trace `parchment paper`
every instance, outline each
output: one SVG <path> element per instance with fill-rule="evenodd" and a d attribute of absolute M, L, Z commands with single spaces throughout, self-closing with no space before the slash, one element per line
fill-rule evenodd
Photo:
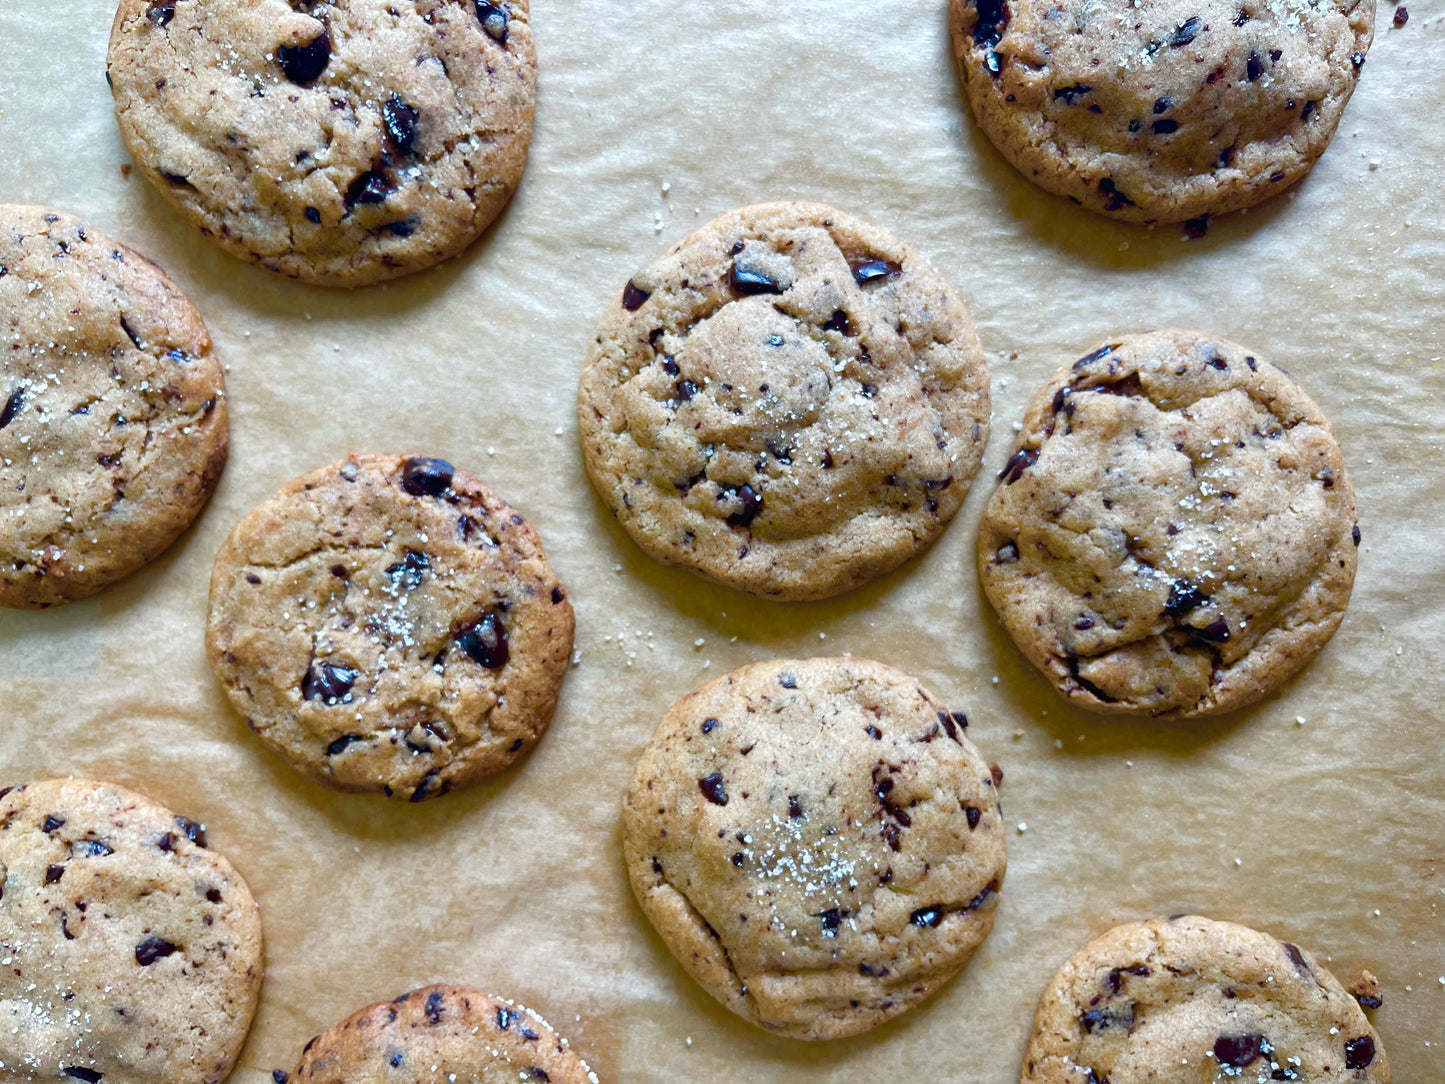
<path fill-rule="evenodd" d="M 673 0 L 533 0 L 541 88 L 532 157 L 518 197 L 486 238 L 460 261 L 385 288 L 331 293 L 268 277 L 204 242 L 126 164 L 103 74 L 112 0 L 0 0 L 0 200 L 64 207 L 159 260 L 203 312 L 229 370 L 234 452 L 217 494 L 196 527 L 158 563 L 88 602 L 37 614 L 0 613 L 0 776 L 7 782 L 69 773 L 115 779 L 203 821 L 261 900 L 268 962 L 261 1007 L 234 1081 L 263 1084 L 273 1067 L 292 1067 L 305 1040 L 365 1004 L 431 981 L 458 981 L 513 996 L 540 1010 L 588 1056 L 603 1081 L 1015 1081 L 1040 989 L 1067 955 L 1114 922 L 1186 909 L 1245 922 L 1307 946 L 1347 982 L 1367 966 L 1385 986 L 1376 1020 L 1399 1084 L 1445 1082 L 1445 818 L 1440 651 L 1444 638 L 1445 234 L 1439 170 L 1445 159 L 1445 0 L 1411 0 L 1408 26 L 1392 30 L 1386 3 L 1361 84 L 1323 161 L 1289 197 L 1215 223 L 1203 240 L 1104 222 L 1024 183 L 973 126 L 950 69 L 943 0 L 678 3 Z M 825 604 L 769 605 L 652 564 L 615 525 L 584 477 L 573 420 L 576 377 L 598 317 L 631 272 L 713 215 L 753 201 L 792 197 L 826 200 L 888 228 L 928 255 L 969 302 L 991 361 L 996 414 L 986 470 L 956 522 L 929 553 L 875 584 Z M 1358 492 L 1364 541 L 1354 599 L 1337 638 L 1299 679 L 1259 707 L 1215 723 L 1187 726 L 1105 721 L 1067 709 L 1023 660 L 982 603 L 972 567 L 974 527 L 1028 398 L 1052 369 L 1110 333 L 1165 326 L 1205 327 L 1286 366 L 1333 420 Z M 675 965 L 631 899 L 621 861 L 617 811 L 635 758 L 667 705 L 706 678 L 758 657 L 844 652 L 874 656 L 910 671 L 971 716 L 973 739 L 1004 768 L 1011 865 L 994 934 L 966 972 L 930 1003 L 865 1037 L 817 1046 L 770 1037 L 723 1011 Z M 211 559 L 238 517 L 290 478 L 355 450 L 425 451 L 475 471 L 532 518 L 577 607 L 579 653 L 552 729 L 529 760 L 497 783 L 416 806 L 330 793 L 304 780 L 250 736 L 207 669 L 201 640 Z"/>

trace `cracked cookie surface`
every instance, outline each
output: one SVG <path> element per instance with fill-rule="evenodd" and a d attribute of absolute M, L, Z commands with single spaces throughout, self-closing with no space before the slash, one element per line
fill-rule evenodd
<path fill-rule="evenodd" d="M 1191 915 L 1120 925 L 1089 944 L 1065 964 L 1043 994 L 1023 1067 L 1022 1084 L 1143 1084 L 1165 1080 L 1177 1084 L 1268 1084 L 1288 1080 L 1307 1084 L 1389 1084 L 1390 1072 L 1378 1037 L 1359 1006 L 1330 973 L 1301 948 L 1244 926 Z"/>
<path fill-rule="evenodd" d="M 1008 160 L 1035 184 L 1109 217 L 1136 222 L 1178 222 L 1249 206 L 1276 194 L 1305 175 L 1330 143 L 1373 39 L 1374 0 L 1138 0 L 1134 4 L 1039 0 L 950 0 L 949 17 L 955 56 L 966 95 L 982 130 Z"/>
<path fill-rule="evenodd" d="M 223 376 L 202 319 L 156 264 L 69 216 L 40 207 L 0 205 L 0 314 L 5 344 L 0 356 L 0 606 L 33 609 L 84 598 L 160 556 L 190 524 L 213 491 L 228 455 L 228 428 Z"/>
<path fill-rule="evenodd" d="M 142 172 L 186 219 L 233 254 L 280 274 L 321 285 L 362 286 L 428 267 L 467 248 L 500 212 L 521 178 L 530 139 L 535 105 L 536 68 L 528 1 L 418 0 L 401 4 L 375 0 L 121 0 L 111 35 L 108 68 L 121 134 Z"/>
<path fill-rule="evenodd" d="M 965 735 L 967 719 L 946 707 L 903 672 L 863 658 L 761 661 L 719 677 L 680 700 L 665 715 L 635 770 L 623 811 L 624 852 L 633 892 L 667 946 L 693 978 L 729 1009 L 765 1029 L 797 1039 L 830 1039 L 864 1032 L 921 1002 L 962 968 L 992 928 L 1007 859 L 994 771 Z"/>
<path fill-rule="evenodd" d="M 821 204 L 777 203 L 745 208 L 712 221 L 630 281 L 604 317 L 581 379 L 578 413 L 585 463 L 597 490 L 636 542 L 652 557 L 742 590 L 785 601 L 836 595 L 893 569 L 937 537 L 963 502 L 981 459 L 989 421 L 988 371 L 964 304 L 924 259 L 885 232 Z"/>
<path fill-rule="evenodd" d="M 291 1079 L 306 1084 L 512 1084 L 549 1081 L 553 1084 L 597 1084 L 597 1076 L 539 1014 L 508 1000 L 465 987 L 436 985 L 407 992 L 395 1000 L 366 1007 L 309 1042 Z"/>
<path fill-rule="evenodd" d="M 1194 332 L 1172 331 L 1114 338 L 1059 373 L 1035 397 L 1025 417 L 1018 448 L 1005 467 L 980 523 L 977 558 L 984 591 L 1016 644 L 1070 702 L 1097 712 L 1193 717 L 1229 711 L 1261 699 L 1306 663 L 1329 641 L 1343 617 L 1355 576 L 1359 538 L 1354 497 L 1337 442 L 1320 410 L 1285 372 L 1225 340 Z"/>
<path fill-rule="evenodd" d="M 262 974 L 261 928 L 256 905 L 244 882 L 225 858 L 208 849 L 205 828 L 140 795 L 113 784 L 81 780 L 55 780 L 0 790 L 0 986 L 0 1063 L 9 1082 L 78 1081 L 88 1084 L 216 1084 L 225 1079 L 240 1051 L 255 1011 Z"/>
<path fill-rule="evenodd" d="M 442 460 L 386 455 L 356 455 L 293 481 L 241 520 L 217 556 L 212 578 L 206 652 L 235 707 L 263 741 L 311 778 L 343 790 L 379 792 L 416 802 L 496 775 L 528 752 L 552 718 L 571 649 L 575 622 L 571 605 L 548 565 L 537 535 L 522 517 L 481 483 Z"/>

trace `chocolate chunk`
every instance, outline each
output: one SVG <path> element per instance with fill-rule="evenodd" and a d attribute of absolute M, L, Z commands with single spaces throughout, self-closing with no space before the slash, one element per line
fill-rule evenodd
<path fill-rule="evenodd" d="M 1247 81 L 1254 82 L 1261 78 L 1264 72 L 1264 64 L 1263 59 L 1258 52 L 1252 50 L 1247 59 L 1246 65 Z"/>
<path fill-rule="evenodd" d="M 76 1066 L 64 1066 L 60 1069 L 64 1075 L 89 1084 L 98 1084 L 103 1080 L 104 1074 L 94 1069 Z M 173 3 L 170 10 L 173 14 Z"/>
<path fill-rule="evenodd" d="M 477 18 L 485 32 L 497 43 L 503 44 L 507 41 L 509 25 L 509 12 L 505 5 L 496 5 L 476 0 L 475 6 Z"/>
<path fill-rule="evenodd" d="M 714 718 L 710 718 L 703 721 L 701 728 L 703 734 L 709 734 L 719 725 L 719 721 Z"/>
<path fill-rule="evenodd" d="M 821 920 L 823 937 L 828 938 L 836 938 L 837 932 L 840 927 L 843 917 L 841 910 L 837 908 L 831 908 L 811 916 Z"/>
<path fill-rule="evenodd" d="M 933 928 L 939 926 L 945 916 L 945 910 L 942 905 L 931 905 L 914 911 L 910 916 L 911 924 L 923 928 Z"/>
<path fill-rule="evenodd" d="M 840 309 L 834 311 L 830 318 L 823 326 L 823 330 L 837 332 L 847 337 L 854 336 L 854 330 L 847 313 Z"/>
<path fill-rule="evenodd" d="M 796 678 L 794 674 L 790 672 L 784 672 L 778 679 L 781 687 L 785 689 L 796 689 L 797 685 Z"/>
<path fill-rule="evenodd" d="M 696 396 L 699 390 L 698 386 L 692 381 L 684 378 L 676 383 L 675 388 L 679 401 L 684 402 L 689 401 Z"/>
<path fill-rule="evenodd" d="M 1352 540 L 1355 547 L 1358 548 L 1361 543 L 1361 533 L 1357 524 L 1352 527 Z"/>
<path fill-rule="evenodd" d="M 1396 7 L 1393 15 L 1392 24 L 1397 28 L 1405 26 L 1409 18 L 1409 13 L 1405 6 L 1401 5 Z"/>
<path fill-rule="evenodd" d="M 1128 967 L 1112 969 L 1106 977 L 1105 983 L 1111 995 L 1117 996 L 1123 988 L 1125 976 L 1132 975 L 1144 977 L 1151 973 L 1147 966 L 1142 964 Z"/>
<path fill-rule="evenodd" d="M 1358 50 L 1352 53 L 1351 58 L 1352 64 L 1357 70 L 1364 65 L 1366 58 L 1364 53 Z"/>
<path fill-rule="evenodd" d="M 712 803 L 721 806 L 725 806 L 729 800 L 725 789 L 723 777 L 721 772 L 714 772 L 699 780 L 699 786 L 704 796 Z"/>
<path fill-rule="evenodd" d="M 975 830 L 980 821 L 982 816 L 982 809 L 972 806 L 966 806 L 965 811 L 968 825 L 971 830 Z"/>
<path fill-rule="evenodd" d="M 445 460 L 430 458 L 410 458 L 403 464 L 402 479 L 402 488 L 411 495 L 439 497 L 450 488 L 454 475 L 454 467 Z"/>
<path fill-rule="evenodd" d="M 740 268 L 735 261 L 729 275 L 730 284 L 735 291 L 744 295 L 779 294 L 783 293 L 783 286 L 774 280 L 764 271 L 756 267 Z"/>
<path fill-rule="evenodd" d="M 348 209 L 365 204 L 381 204 L 396 191 L 395 186 L 382 170 L 369 170 L 357 176 L 347 190 L 345 202 Z"/>
<path fill-rule="evenodd" d="M 1201 590 L 1184 577 L 1173 581 L 1163 612 L 1173 618 L 1178 618 L 1207 603 L 1209 599 Z"/>
<path fill-rule="evenodd" d="M 443 1003 L 443 995 L 441 991 L 435 990 L 428 995 L 424 1010 L 427 1020 L 434 1025 L 440 1023 L 442 1015 Z"/>
<path fill-rule="evenodd" d="M 630 278 L 623 290 L 621 304 L 627 312 L 636 311 L 651 296 L 650 292 L 642 290 Z"/>
<path fill-rule="evenodd" d="M 724 494 L 730 497 L 734 497 L 741 502 L 741 509 L 727 516 L 727 524 L 734 526 L 749 527 L 763 509 L 763 496 L 747 483 L 740 487 L 724 489 Z"/>
<path fill-rule="evenodd" d="M 332 41 L 328 27 L 323 27 L 321 34 L 305 46 L 279 46 L 276 51 L 277 58 L 289 80 L 301 86 L 309 86 L 316 81 L 329 64 L 332 51 Z"/>
<path fill-rule="evenodd" d="M 1358 1069 L 1367 1067 L 1372 1063 L 1375 1057 L 1375 1046 L 1372 1038 L 1366 1035 L 1345 1042 L 1346 1067 L 1350 1069 Z"/>
<path fill-rule="evenodd" d="M 0 411 L 0 429 L 6 428 L 23 409 L 25 390 L 23 386 L 14 389 L 8 398 L 4 406 Z"/>
<path fill-rule="evenodd" d="M 137 963 L 141 966 L 148 966 L 160 959 L 173 954 L 178 946 L 159 938 L 150 938 L 137 945 L 135 949 L 135 956 Z"/>
<path fill-rule="evenodd" d="M 382 107 L 382 117 L 389 137 L 396 150 L 404 155 L 414 153 L 414 144 L 420 115 L 417 109 L 405 103 L 397 94 L 393 93 Z"/>
<path fill-rule="evenodd" d="M 1170 97 L 1167 96 L 1156 99 L 1152 109 L 1154 115 L 1160 115 L 1169 111 L 1174 105 L 1173 101 Z"/>
<path fill-rule="evenodd" d="M 301 689 L 303 700 L 318 700 L 330 705 L 350 702 L 352 688 L 360 675 L 358 670 L 326 662 L 313 664 L 303 679 Z"/>
<path fill-rule="evenodd" d="M 1095 386 L 1092 390 L 1099 393 L 1108 394 L 1124 397 L 1144 397 L 1145 395 L 1140 378 L 1137 373 L 1131 373 L 1121 379 Z"/>
<path fill-rule="evenodd" d="M 1008 26 L 1010 14 L 1006 0 L 975 0 L 974 4 L 977 15 L 977 19 L 973 32 L 973 41 L 976 46 L 989 49 L 1000 41 L 1004 31 Z"/>
<path fill-rule="evenodd" d="M 1298 946 L 1292 943 L 1282 942 L 1284 948 L 1287 954 L 1294 965 L 1300 972 L 1307 976 L 1312 975 L 1312 971 L 1303 956 L 1302 952 Z"/>
<path fill-rule="evenodd" d="M 1079 98 L 1092 92 L 1092 86 L 1080 83 L 1076 85 L 1055 89 L 1052 96 L 1055 101 L 1062 100 L 1068 105 L 1074 105 Z"/>
<path fill-rule="evenodd" d="M 272 1077 L 274 1084 L 288 1084 L 289 1080 L 289 1075 L 286 1071 L 279 1069 L 272 1070 Z"/>
<path fill-rule="evenodd" d="M 1222 617 L 1201 628 L 1190 628 L 1190 638 L 1210 644 L 1217 644 L 1226 642 L 1230 639 L 1231 631 L 1226 621 Z"/>
<path fill-rule="evenodd" d="M 995 789 L 1001 786 L 1004 778 L 1004 773 L 1000 765 L 995 762 L 989 762 L 990 778 Z"/>
<path fill-rule="evenodd" d="M 404 584 L 407 589 L 416 589 L 423 581 L 425 572 L 429 567 L 429 557 L 420 551 L 408 550 L 403 560 L 388 567 L 386 572 L 395 588 Z"/>
<path fill-rule="evenodd" d="M 115 853 L 113 849 L 107 842 L 100 840 L 88 839 L 77 841 L 71 845 L 71 851 L 72 857 L 101 857 Z"/>
<path fill-rule="evenodd" d="M 1032 466 L 1037 462 L 1039 455 L 1038 450 L 1023 448 L 1013 454 L 999 474 L 999 478 L 1009 485 L 1014 484 Z"/>
<path fill-rule="evenodd" d="M 1099 1031 L 1118 1030 L 1131 1031 L 1135 1022 L 1135 1014 L 1132 1007 L 1126 1010 L 1111 1008 L 1099 1010 L 1089 1010 L 1080 1015 L 1080 1023 L 1086 1032 L 1093 1033 Z"/>
<path fill-rule="evenodd" d="M 489 611 L 479 619 L 460 631 L 455 638 L 458 647 L 481 666 L 495 670 L 501 669 L 509 660 L 508 632 L 501 618 L 497 613 Z"/>
<path fill-rule="evenodd" d="M 1178 130 L 1179 126 L 1178 122 L 1171 118 L 1166 118 L 1152 123 L 1152 131 L 1156 134 L 1170 134 Z"/>
<path fill-rule="evenodd" d="M 1251 19 L 1250 13 L 1246 10 L 1241 8 L 1231 20 L 1234 26 L 1242 26 Z"/>
<path fill-rule="evenodd" d="M 62 877 L 66 869 L 65 865 L 57 864 L 49 864 L 44 877 L 44 884 L 49 885 L 58 882 Z"/>
<path fill-rule="evenodd" d="M 867 258 L 858 260 L 850 260 L 849 265 L 856 282 L 862 285 L 875 280 L 898 276 L 902 271 L 902 267 L 880 258 Z"/>
<path fill-rule="evenodd" d="M 1186 238 L 1195 240 L 1203 238 L 1207 234 L 1210 216 L 1206 214 L 1199 217 L 1187 220 L 1183 224 L 1183 233 Z"/>
<path fill-rule="evenodd" d="M 157 27 L 166 27 L 174 18 L 176 0 L 152 0 L 147 9 L 146 18 Z M 82 1072 L 90 1072 L 88 1069 Z"/>
<path fill-rule="evenodd" d="M 1301 113 L 1301 120 L 1307 120 L 1312 114 L 1318 106 L 1318 102 L 1314 100 L 1307 101 Z"/>
<path fill-rule="evenodd" d="M 348 734 L 337 738 L 328 745 L 326 752 L 326 756 L 337 756 L 354 743 L 362 742 L 366 739 L 360 735 Z"/>
<path fill-rule="evenodd" d="M 1246 1067 L 1262 1055 L 1265 1037 L 1259 1034 L 1247 1034 L 1239 1036 L 1221 1036 L 1216 1042 L 1213 1048 L 1214 1054 L 1220 1065 L 1236 1068 Z"/>
<path fill-rule="evenodd" d="M 1180 47 L 1188 44 L 1193 41 L 1203 28 L 1202 20 L 1196 16 L 1190 18 L 1178 26 L 1168 42 L 1171 47 Z"/>
<path fill-rule="evenodd" d="M 512 1012 L 505 1008 L 499 1007 L 497 1011 L 496 1019 L 497 1027 L 502 1030 L 508 1030 L 511 1024 L 516 1017 L 516 1013 Z"/>
<path fill-rule="evenodd" d="M 42 823 L 42 831 L 48 834 L 54 832 L 66 823 L 66 818 L 53 814 L 49 814 Z"/>
<path fill-rule="evenodd" d="M 789 805 L 789 815 L 790 819 L 797 819 L 803 817 L 803 809 L 801 804 L 800 795 L 790 795 L 788 799 Z"/>
<path fill-rule="evenodd" d="M 996 551 L 994 564 L 1009 564 L 1018 562 L 1020 558 L 1018 547 L 1015 542 L 1009 542 L 1004 544 Z"/>
<path fill-rule="evenodd" d="M 1106 210 L 1118 210 L 1125 206 L 1135 206 L 1135 202 L 1122 192 L 1111 178 L 1100 178 L 1097 186 L 1099 191 L 1107 197 Z"/>
<path fill-rule="evenodd" d="M 881 730 L 872 724 L 870 724 L 864 727 L 866 733 L 874 740 L 881 740 L 883 735 Z"/>

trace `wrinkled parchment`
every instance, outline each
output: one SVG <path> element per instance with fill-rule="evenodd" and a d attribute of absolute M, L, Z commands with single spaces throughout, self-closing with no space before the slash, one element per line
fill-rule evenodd
<path fill-rule="evenodd" d="M 461 260 L 388 287 L 339 294 L 271 278 L 204 242 L 126 164 L 103 75 L 111 0 L 0 0 L 0 201 L 52 203 L 156 258 L 201 308 L 229 370 L 234 452 L 217 494 L 195 528 L 158 563 L 87 602 L 42 613 L 0 613 L 0 761 L 4 783 L 65 773 L 110 777 L 203 821 L 262 901 L 268 965 L 261 1007 L 235 1081 L 261 1084 L 314 1034 L 364 1004 L 434 980 L 475 984 L 537 1007 L 588 1056 L 604 1081 L 1015 1081 L 1038 994 L 1063 958 L 1116 921 L 1189 909 L 1246 922 L 1307 946 L 1347 983 L 1365 966 L 1381 978 L 1386 1005 L 1374 1015 L 1399 1083 L 1445 1081 L 1445 771 L 1439 751 L 1444 613 L 1445 240 L 1438 168 L 1445 159 L 1445 2 L 1415 0 L 1402 30 L 1381 9 L 1374 48 L 1332 149 L 1289 197 L 1215 223 L 1202 241 L 1105 222 L 1031 188 L 973 127 L 950 70 L 943 0 L 695 3 L 533 0 L 541 88 L 532 158 L 518 197 L 487 237 Z M 1001 466 L 1026 401 L 1051 369 L 1109 334 L 1153 327 L 1202 326 L 1287 367 L 1332 417 L 1359 495 L 1364 542 L 1354 600 L 1337 638 L 1299 679 L 1260 706 L 1218 722 L 1180 726 L 1096 719 L 1065 708 L 982 607 L 972 562 L 974 527 L 993 480 L 987 474 L 941 542 L 891 577 L 830 602 L 792 606 L 760 602 L 652 564 L 615 525 L 588 485 L 576 443 L 575 376 L 602 309 L 635 269 L 714 214 L 752 201 L 819 198 L 878 222 L 928 255 L 969 302 L 993 368 L 996 412 L 987 468 Z M 966 972 L 929 1004 L 864 1037 L 818 1046 L 772 1038 L 721 1010 L 670 958 L 629 896 L 620 855 L 618 808 L 635 758 L 666 706 L 705 678 L 758 657 L 850 652 L 903 666 L 971 716 L 974 741 L 1004 767 L 1012 862 L 994 934 Z M 577 608 L 579 653 L 552 729 L 530 759 L 498 783 L 417 806 L 329 793 L 304 780 L 249 736 L 205 666 L 202 638 L 210 560 L 239 516 L 290 478 L 352 451 L 425 451 L 473 470 L 532 518 Z"/>

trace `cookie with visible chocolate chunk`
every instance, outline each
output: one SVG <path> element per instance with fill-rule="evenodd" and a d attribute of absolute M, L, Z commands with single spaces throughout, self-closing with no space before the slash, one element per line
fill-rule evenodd
<path fill-rule="evenodd" d="M 499 213 L 520 181 L 530 140 L 535 106 L 536 61 L 527 0 L 414 0 L 121 0 L 111 34 L 108 69 L 120 131 L 139 168 L 181 215 L 229 252 L 279 274 L 322 286 L 361 286 L 423 269 L 465 250 Z"/>
<path fill-rule="evenodd" d="M 309 1042 L 291 1079 L 296 1084 L 390 1084 L 455 1081 L 470 1084 L 515 1084 L 535 1081 L 556 1084 L 597 1084 L 597 1078 L 583 1059 L 536 1012 L 502 998 L 459 986 L 436 985 L 408 992 L 395 1000 L 366 1007 Z"/>
<path fill-rule="evenodd" d="M 1071 703 L 1097 712 L 1182 717 L 1228 712 L 1262 698 L 1302 667 L 1328 642 L 1343 618 L 1354 580 L 1359 540 L 1354 496 L 1339 447 L 1320 409 L 1284 371 L 1226 340 L 1196 332 L 1170 331 L 1114 338 L 1060 371 L 1032 400 L 1013 454 L 979 524 L 977 560 L 984 591 L 1016 644 Z"/>
<path fill-rule="evenodd" d="M 1089 944 L 1065 964 L 1043 993 L 1023 1067 L 1022 1084 L 1139 1084 L 1161 1081 L 1324 1084 L 1390 1084 L 1389 1068 L 1377 1035 L 1358 1006 L 1331 973 L 1300 947 L 1241 925 L 1194 916 L 1176 916 L 1120 925 Z"/>
<path fill-rule="evenodd" d="M 629 281 L 604 318 L 581 379 L 578 413 L 585 462 L 595 487 L 636 542 L 653 558 L 765 597 L 796 601 L 831 596 L 887 572 L 936 539 L 962 503 L 981 460 L 990 415 L 987 365 L 964 305 L 924 258 L 883 231 L 821 204 L 775 203 L 745 208 L 714 220 Z"/>
<path fill-rule="evenodd" d="M 527 753 L 545 729 L 554 711 L 573 642 L 574 612 L 530 524 L 482 483 L 443 460 L 392 455 L 355 455 L 293 481 L 242 519 L 217 555 L 212 578 L 207 637 L 208 658 L 234 705 L 260 739 L 308 776 L 335 788 L 418 801 L 495 776 Z"/>
<path fill-rule="evenodd" d="M 155 263 L 70 216 L 36 206 L 0 205 L 0 321 L 7 346 L 0 354 L 0 606 L 32 610 L 87 597 L 155 559 L 186 530 L 213 491 L 228 455 L 228 426 L 223 373 L 200 315 Z"/>
<path fill-rule="evenodd" d="M 623 811 L 624 854 L 633 891 L 664 942 L 691 976 L 727 1008 L 763 1028 L 795 1039 L 820 1040 L 859 1034 L 920 1003 L 963 967 L 991 930 L 1006 865 L 1006 847 L 997 793 L 1001 772 L 983 760 L 966 735 L 968 721 L 898 670 L 864 658 L 761 661 L 719 677 L 684 697 L 667 712 L 635 769 Z"/>
<path fill-rule="evenodd" d="M 1066 0 L 949 0 L 954 53 L 966 95 L 981 128 L 1008 160 L 1035 184 L 1106 216 L 1133 222 L 1180 222 L 1253 205 L 1285 189 L 1306 174 L 1329 144 L 1356 84 L 1372 40 L 1375 0 L 1274 0 L 1136 0 L 1131 4 Z"/>
<path fill-rule="evenodd" d="M 246 885 L 225 857 L 207 849 L 206 828 L 134 792 L 110 783 L 66 779 L 0 789 L 0 999 L 6 1025 L 0 1029 L 0 1063 L 9 1084 L 66 1080 L 95 1084 L 217 1084 L 226 1078 L 244 1042 L 256 1006 L 262 975 L 262 942 L 258 909 Z"/>

